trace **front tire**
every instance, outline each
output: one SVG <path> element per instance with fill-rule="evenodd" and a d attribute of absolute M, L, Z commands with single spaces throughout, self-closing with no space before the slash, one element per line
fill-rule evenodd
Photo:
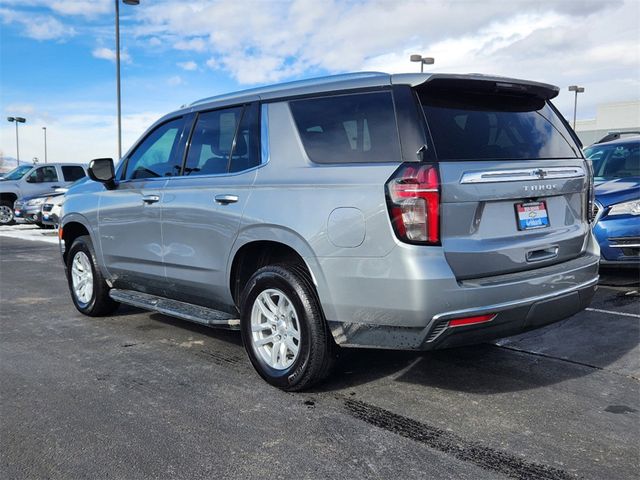
<path fill-rule="evenodd" d="M 297 391 L 306 389 L 326 378 L 329 374 L 334 360 L 334 345 L 332 336 L 327 327 L 317 295 L 308 274 L 303 268 L 293 265 L 271 265 L 259 269 L 251 278 L 244 289 L 241 300 L 241 329 L 243 341 L 251 362 L 261 377 L 270 384 L 286 391 Z"/>
<path fill-rule="evenodd" d="M 13 202 L 6 200 L 2 200 L 0 203 L 0 225 L 13 225 L 15 222 L 13 207 Z"/>
<path fill-rule="evenodd" d="M 67 257 L 67 275 L 69 288 L 73 302 L 78 311 L 89 316 L 104 316 L 112 314 L 120 305 L 109 297 L 109 288 L 97 265 L 97 261 L 95 253 L 90 237 L 85 235 L 77 238 L 72 244 Z"/>

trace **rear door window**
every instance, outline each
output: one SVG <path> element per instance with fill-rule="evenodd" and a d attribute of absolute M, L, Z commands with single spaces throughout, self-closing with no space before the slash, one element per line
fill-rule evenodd
<path fill-rule="evenodd" d="M 555 112 L 544 100 L 532 97 L 434 89 L 424 89 L 418 92 L 439 160 L 488 160 L 492 159 L 515 160 L 574 158 L 579 157 L 579 149 L 571 139 L 571 135 Z"/>
<path fill-rule="evenodd" d="M 241 172 L 260 165 L 258 103 L 249 105 L 229 108 L 199 113 L 192 135 L 185 165 L 184 174 L 190 176 L 223 174 Z"/>
<path fill-rule="evenodd" d="M 62 166 L 62 171 L 65 182 L 73 182 L 86 176 L 85 172 L 83 168 L 79 166 Z"/>
<path fill-rule="evenodd" d="M 290 101 L 290 108 L 305 149 L 312 162 L 325 164 L 338 163 L 362 163 L 397 162 L 401 160 L 399 138 L 392 95 L 390 91 L 338 95 Z"/>
<path fill-rule="evenodd" d="M 242 112 L 242 107 L 233 107 L 199 114 L 192 136 L 184 171 L 184 175 L 210 175 L 227 173 L 235 135 Z"/>

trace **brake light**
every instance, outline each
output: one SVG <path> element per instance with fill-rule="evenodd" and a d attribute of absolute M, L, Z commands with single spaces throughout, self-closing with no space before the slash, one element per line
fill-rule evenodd
<path fill-rule="evenodd" d="M 448 324 L 449 327 L 454 327 L 470 325 L 488 322 L 492 320 L 496 317 L 496 314 L 487 314 L 485 315 L 481 315 L 477 316 L 454 319 L 450 320 Z"/>
<path fill-rule="evenodd" d="M 394 231 L 400 240 L 410 243 L 414 243 L 436 245 L 440 245 L 440 193 L 439 189 L 440 185 L 437 166 L 429 164 L 416 164 L 408 163 L 401 166 L 386 184 L 389 212 Z"/>

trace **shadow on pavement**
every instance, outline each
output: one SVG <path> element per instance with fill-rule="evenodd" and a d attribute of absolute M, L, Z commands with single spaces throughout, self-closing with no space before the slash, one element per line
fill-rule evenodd
<path fill-rule="evenodd" d="M 600 284 L 610 286 L 636 287 L 640 286 L 640 268 L 625 268 L 610 266 L 600 266 Z"/>
<path fill-rule="evenodd" d="M 402 382 L 461 392 L 491 394 L 533 389 L 588 375 L 603 369 L 640 380 L 640 324 L 637 318 L 621 316 L 605 316 L 596 312 L 583 312 L 575 316 L 547 327 L 504 339 L 494 343 L 421 353 L 372 350 L 342 350 L 335 375 L 318 389 L 322 391 L 336 391 L 386 378 L 392 382 Z"/>

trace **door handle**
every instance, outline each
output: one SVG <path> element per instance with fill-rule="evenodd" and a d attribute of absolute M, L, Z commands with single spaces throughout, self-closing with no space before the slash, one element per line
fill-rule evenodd
<path fill-rule="evenodd" d="M 221 195 L 216 195 L 215 198 L 215 202 L 224 205 L 237 202 L 240 198 L 236 195 L 225 194 Z"/>
<path fill-rule="evenodd" d="M 158 195 L 144 195 L 142 198 L 143 202 L 147 204 L 150 204 L 158 202 L 160 200 L 160 196 Z"/>

